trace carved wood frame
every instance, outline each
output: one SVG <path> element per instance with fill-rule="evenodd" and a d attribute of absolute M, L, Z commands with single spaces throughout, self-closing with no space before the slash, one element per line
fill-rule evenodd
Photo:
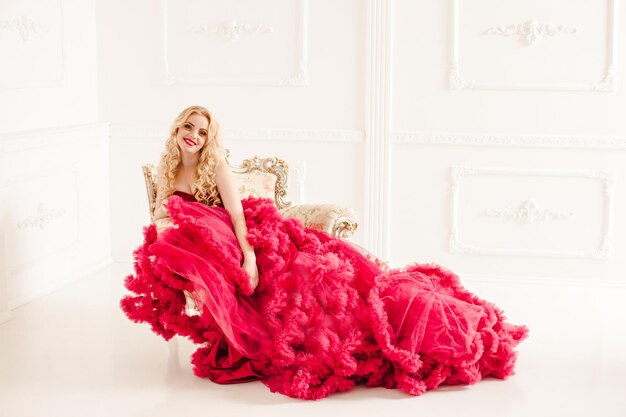
<path fill-rule="evenodd" d="M 275 192 L 274 201 L 278 209 L 289 207 L 292 203 L 287 200 L 288 166 L 284 160 L 274 157 L 261 158 L 257 156 L 242 161 L 240 165 L 232 164 L 228 159 L 230 153 L 226 149 L 226 159 L 234 174 L 243 174 L 256 171 L 271 174 L 276 176 Z M 144 164 L 142 168 L 149 203 L 148 208 L 151 221 L 154 221 L 154 212 L 156 200 L 157 188 L 156 190 L 157 172 L 156 167 L 152 164 Z"/>

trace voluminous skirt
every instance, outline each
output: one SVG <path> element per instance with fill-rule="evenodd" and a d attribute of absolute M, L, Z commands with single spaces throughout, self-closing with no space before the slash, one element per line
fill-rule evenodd
<path fill-rule="evenodd" d="M 227 211 L 220 207 L 210 207 L 174 196 L 169 199 L 168 208 L 174 225 L 157 235 L 155 224 L 144 228 L 144 242 L 135 252 L 134 273 L 125 278 L 125 286 L 135 294 L 124 297 L 120 305 L 132 321 L 150 323 L 153 331 L 168 340 L 175 335 L 187 336 L 199 346 L 192 358 L 195 374 L 219 383 L 232 383 L 260 380 L 274 392 L 305 399 L 319 399 L 334 392 L 350 390 L 355 384 L 399 388 L 415 396 L 443 384 L 472 384 L 485 377 L 504 378 L 512 374 L 516 357 L 515 346 L 527 336 L 527 327 L 508 324 L 498 308 L 465 290 L 456 275 L 440 266 L 415 264 L 399 270 L 389 270 L 385 265 L 356 245 L 305 227 L 297 220 L 283 218 L 269 199 L 248 198 L 242 201 L 249 233 L 247 239 L 255 248 L 260 276 L 258 288 L 253 292 L 242 266 L 242 254 Z M 186 315 L 184 292 L 192 294 L 201 310 L 200 315 Z"/>

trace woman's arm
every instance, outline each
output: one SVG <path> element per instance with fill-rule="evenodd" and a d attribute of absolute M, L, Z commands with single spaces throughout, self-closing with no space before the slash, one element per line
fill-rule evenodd
<path fill-rule="evenodd" d="M 250 276 L 252 288 L 255 288 L 258 284 L 258 271 L 256 263 L 256 256 L 253 248 L 246 239 L 247 229 L 244 213 L 236 183 L 231 170 L 224 158 L 217 163 L 215 179 L 219 194 L 225 209 L 229 212 L 234 229 L 243 254 L 244 260 L 242 266 Z"/>

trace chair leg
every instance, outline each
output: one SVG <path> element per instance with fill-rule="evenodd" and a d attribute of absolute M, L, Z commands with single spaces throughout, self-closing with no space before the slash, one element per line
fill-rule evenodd
<path fill-rule="evenodd" d="M 178 353 L 180 350 L 180 346 L 178 342 L 178 336 L 174 336 L 169 340 L 167 342 L 167 349 L 169 353 L 168 356 L 170 359 L 175 358 L 178 360 Z"/>
<path fill-rule="evenodd" d="M 170 358 L 171 357 L 173 356 L 178 357 L 179 351 L 179 342 L 177 336 L 173 336 L 169 341 L 167 341 L 169 353 Z"/>
<path fill-rule="evenodd" d="M 5 237 L 2 231 L 5 225 L 1 225 L 0 228 L 0 324 L 9 321 L 13 316 L 12 312 L 9 308 L 8 303 L 9 298 L 8 291 L 8 271 L 4 248 L 3 244 Z"/>
<path fill-rule="evenodd" d="M 175 375 L 180 371 L 181 367 L 180 362 L 179 347 L 179 343 L 178 336 L 175 336 L 167 342 L 168 346 L 168 350 L 167 371 L 168 375 Z"/>

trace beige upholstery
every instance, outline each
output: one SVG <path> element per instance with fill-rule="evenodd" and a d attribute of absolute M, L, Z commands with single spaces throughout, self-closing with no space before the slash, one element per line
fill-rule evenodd
<path fill-rule="evenodd" d="M 239 165 L 230 164 L 239 186 L 239 191 L 242 198 L 249 196 L 273 198 L 276 206 L 285 217 L 293 217 L 299 219 L 305 226 L 324 231 L 336 237 L 347 238 L 353 235 L 358 225 L 355 213 L 350 209 L 331 204 L 315 204 L 293 205 L 287 199 L 288 166 L 283 160 L 274 157 L 262 158 L 256 156 L 250 159 L 246 159 Z M 154 223 L 154 214 L 156 195 L 156 168 L 151 164 L 147 164 L 142 167 L 144 176 L 149 205 L 150 218 Z M 159 230 L 172 225 L 168 219 L 160 219 L 155 222 Z"/>
<path fill-rule="evenodd" d="M 344 238 L 348 238 L 352 236 L 357 227 L 356 216 L 352 210 L 333 204 L 305 204 L 286 207 L 278 211 L 285 217 L 293 217 L 299 219 L 305 226 L 315 229 L 321 230 L 334 236 Z"/>

